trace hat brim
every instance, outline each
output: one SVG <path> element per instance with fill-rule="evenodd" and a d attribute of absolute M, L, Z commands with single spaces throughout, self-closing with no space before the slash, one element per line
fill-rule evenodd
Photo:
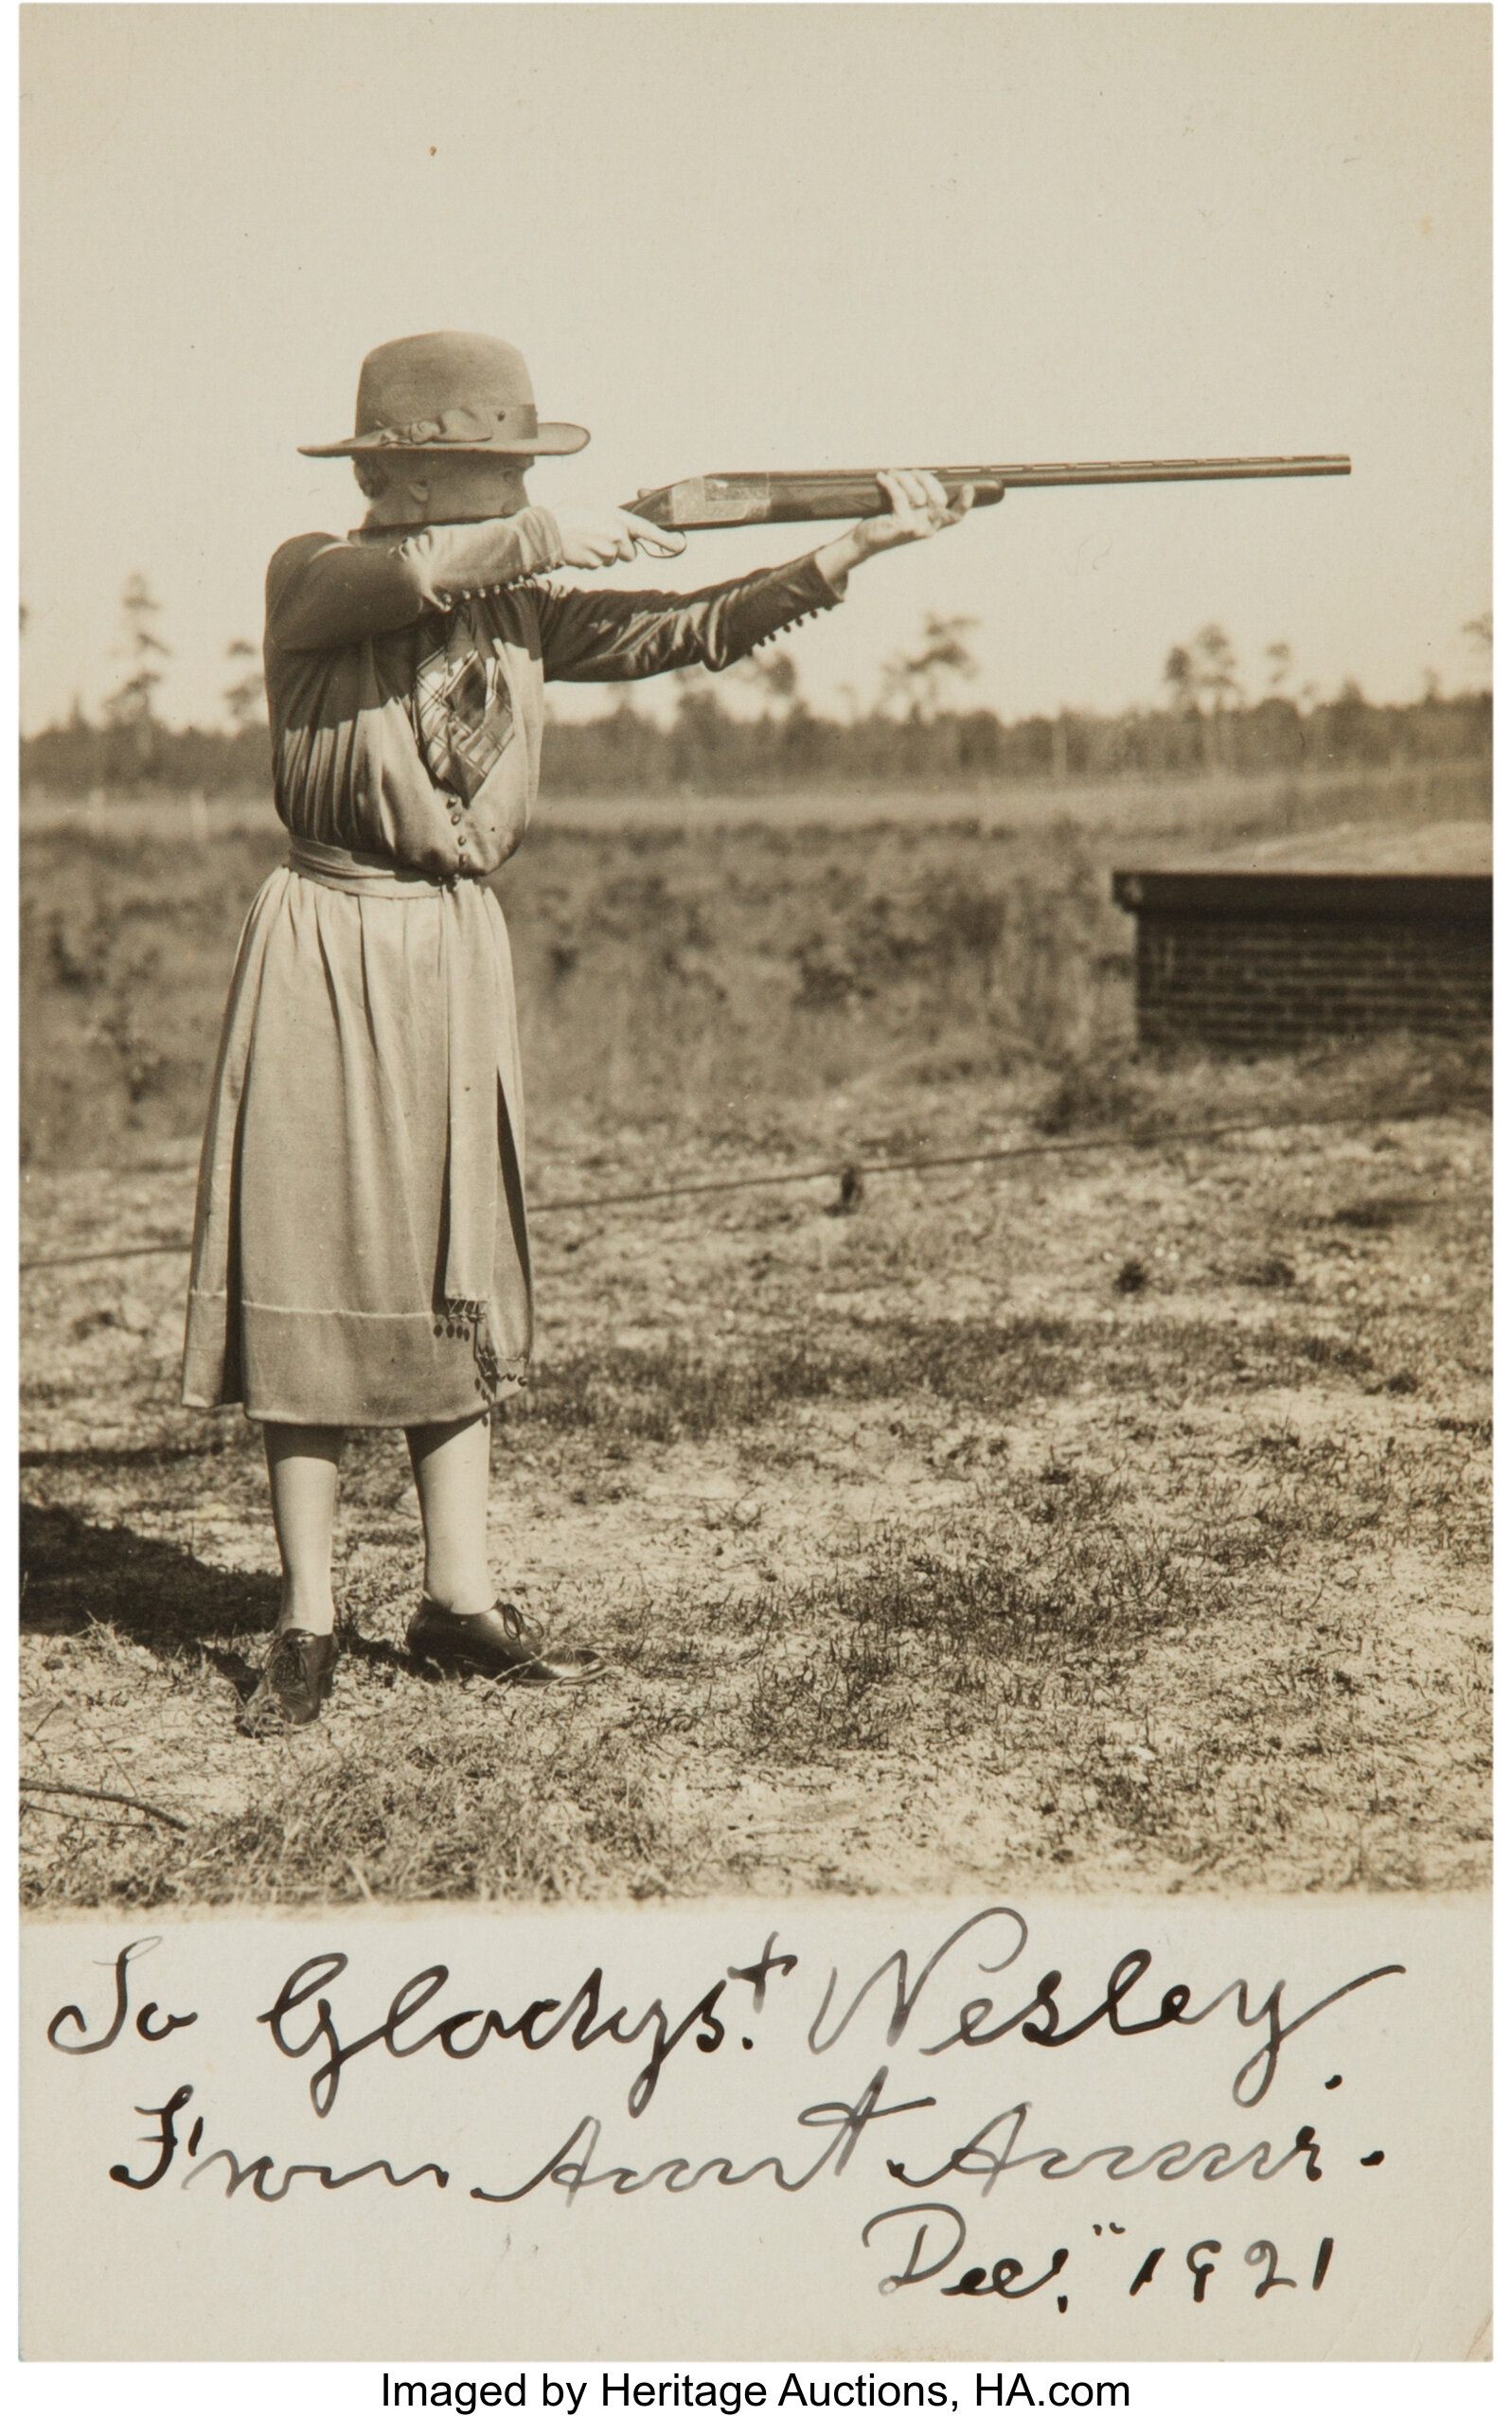
<path fill-rule="evenodd" d="M 300 453 L 313 458 L 347 457 L 396 451 L 440 455 L 478 455 L 530 458 L 540 455 L 565 455 L 579 452 L 590 442 L 590 432 L 575 423 L 541 422 L 536 435 L 528 441 L 503 438 L 487 442 L 434 441 L 419 445 L 400 447 L 377 435 L 355 436 L 327 445 L 298 447 Z"/>

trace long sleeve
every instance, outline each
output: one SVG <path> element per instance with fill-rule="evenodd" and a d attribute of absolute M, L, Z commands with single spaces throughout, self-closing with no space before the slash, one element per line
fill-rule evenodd
<path fill-rule="evenodd" d="M 539 595 L 543 672 L 547 679 L 590 682 L 631 681 L 698 664 L 719 671 L 790 625 L 842 600 L 809 557 L 690 594 L 544 589 Z"/>
<path fill-rule="evenodd" d="M 463 596 L 506 587 L 562 563 L 560 534 L 552 514 L 538 506 L 506 519 L 428 527 L 389 544 L 312 535 L 291 540 L 273 558 L 267 578 L 267 633 L 270 646 L 285 651 L 313 651 L 348 647 L 412 625 L 427 611 L 441 609 Z"/>

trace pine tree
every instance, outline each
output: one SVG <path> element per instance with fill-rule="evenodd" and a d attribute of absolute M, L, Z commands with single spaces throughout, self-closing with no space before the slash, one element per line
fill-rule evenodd
<path fill-rule="evenodd" d="M 128 675 L 105 701 L 103 711 L 106 727 L 123 737 L 127 758 L 125 776 L 141 778 L 152 770 L 158 755 L 163 727 L 155 712 L 155 691 L 165 675 L 158 665 L 171 658 L 171 650 L 157 633 L 154 623 L 163 607 L 152 597 L 147 579 L 139 572 L 129 577 L 121 597 Z"/>

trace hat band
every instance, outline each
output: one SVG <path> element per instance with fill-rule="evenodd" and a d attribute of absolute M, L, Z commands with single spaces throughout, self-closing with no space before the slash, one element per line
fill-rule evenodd
<path fill-rule="evenodd" d="M 532 403 L 503 408 L 482 404 L 451 406 L 436 417 L 418 419 L 406 425 L 359 433 L 359 441 L 384 446 L 416 448 L 437 443 L 466 445 L 533 442 L 539 434 L 537 413 Z"/>

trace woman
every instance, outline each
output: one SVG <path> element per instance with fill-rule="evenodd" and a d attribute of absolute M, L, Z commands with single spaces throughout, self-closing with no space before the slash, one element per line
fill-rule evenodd
<path fill-rule="evenodd" d="M 487 879 L 521 844 L 537 792 L 544 680 L 629 681 L 699 662 L 715 670 L 843 595 L 849 571 L 871 554 L 933 534 L 969 507 L 922 472 L 884 480 L 893 508 L 803 560 L 686 595 L 552 589 L 543 575 L 682 551 L 685 540 L 608 508 L 562 520 L 528 503 L 523 475 L 537 456 L 579 451 L 586 430 L 538 420 L 523 356 L 493 338 L 440 333 L 382 346 L 363 363 L 353 437 L 305 452 L 351 458 L 369 510 L 349 539 L 307 535 L 280 547 L 268 570 L 265 655 L 276 800 L 292 849 L 252 905 L 232 981 L 202 1158 L 183 1392 L 191 1407 L 240 1402 L 263 1430 L 283 1582 L 278 1626 L 248 1718 L 311 1722 L 330 1692 L 336 1656 L 330 1563 L 339 1454 L 347 1427 L 401 1425 L 408 1440 L 424 1530 L 424 1590 L 407 1642 L 426 1661 L 529 1682 L 582 1682 L 603 1665 L 588 1647 L 550 1642 L 510 1604 L 495 1602 L 487 1554 L 489 1409 L 524 1380 L 531 1344 L 531 1287 L 522 1171 L 520 1072 L 507 933 Z"/>

